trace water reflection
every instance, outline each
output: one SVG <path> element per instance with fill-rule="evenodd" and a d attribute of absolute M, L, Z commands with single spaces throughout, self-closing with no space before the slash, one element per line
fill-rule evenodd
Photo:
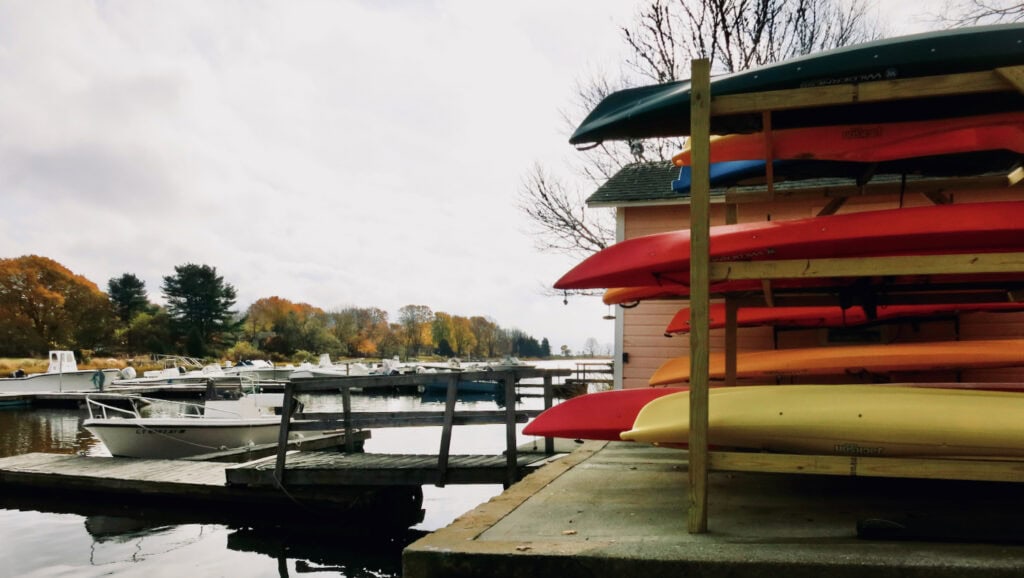
<path fill-rule="evenodd" d="M 100 442 L 82 427 L 82 421 L 88 417 L 85 410 L 49 408 L 32 409 L 20 407 L 0 410 L 0 457 L 36 452 L 41 452 L 71 454 L 80 452 L 91 455 L 102 455 L 105 450 Z"/>
<path fill-rule="evenodd" d="M 0 541 L 4 552 L 19 554 L 6 556 L 0 575 L 44 577 L 136 576 L 146 578 L 181 576 L 286 576 L 311 575 L 396 577 L 401 575 L 401 549 L 427 532 L 445 526 L 455 518 L 502 491 L 500 485 L 474 486 L 424 487 L 423 504 L 427 514 L 423 522 L 411 529 L 353 538 L 363 528 L 359 523 L 316 522 L 301 516 L 286 523 L 273 523 L 258 509 L 236 517 L 219 507 L 214 511 L 177 504 L 169 509 L 121 496 L 100 498 L 88 495 L 42 496 L 32 490 L 0 492 Z M 109 455 L 104 446 L 80 425 L 87 416 L 85 409 L 17 408 L 0 410 L 0 457 L 36 452 Z M 365 451 L 387 453 L 435 453 L 439 448 L 441 427 L 374 430 Z M 437 411 L 443 408 L 444 394 L 353 395 L 354 411 Z M 455 427 L 451 453 L 499 453 L 505 449 L 505 427 L 501 425 Z M 457 399 L 459 409 L 494 410 L 501 408 L 502 396 L 461 392 Z M 307 411 L 342 411 L 341 395 L 302 396 Z M 516 407 L 539 409 L 544 401 L 525 395 Z M 520 437 L 519 444 L 533 439 Z"/>

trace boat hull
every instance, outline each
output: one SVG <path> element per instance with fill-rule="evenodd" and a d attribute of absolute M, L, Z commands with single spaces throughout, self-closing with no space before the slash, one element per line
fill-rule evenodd
<path fill-rule="evenodd" d="M 637 388 L 591 393 L 568 399 L 542 412 L 525 427 L 523 433 L 527 435 L 573 439 L 601 440 L 618 441 L 621 433 L 630 429 L 641 409 L 655 399 L 689 389 L 681 387 L 666 387 L 664 388 Z"/>
<path fill-rule="evenodd" d="M 975 312 L 1005 312 L 1024 311 L 1024 303 L 971 303 L 912 305 L 883 305 L 876 307 L 874 315 L 869 317 L 863 308 L 858 306 L 845 309 L 837 306 L 803 307 L 746 307 L 737 309 L 737 327 L 766 326 L 811 328 L 820 327 L 848 327 L 906 318 L 919 318 Z M 666 333 L 688 333 L 690 329 L 690 308 L 681 308 L 666 327 Z M 709 309 L 709 329 L 717 329 L 726 327 L 726 306 L 721 303 L 712 303 Z"/>
<path fill-rule="evenodd" d="M 766 148 L 770 142 L 772 159 L 871 162 L 881 162 L 912 158 L 986 151 L 1006 150 L 1024 153 L 1024 112 L 1006 113 L 926 121 L 862 124 L 786 129 L 766 133 L 734 134 L 712 139 L 710 143 L 710 159 L 712 163 L 765 159 Z M 676 166 L 689 166 L 691 162 L 691 150 L 687 149 L 672 157 Z"/>
<path fill-rule="evenodd" d="M 713 96 L 896 79 L 977 71 L 1021 64 L 1024 60 L 1020 45 L 1024 38 L 1024 25 L 1013 24 L 966 28 L 886 39 L 819 52 L 773 64 L 713 78 L 710 89 Z M 616 91 L 604 98 L 585 118 L 570 138 L 572 144 L 594 143 L 604 141 L 690 135 L 690 80 Z M 1020 109 L 1020 94 L 1009 92 L 905 100 L 774 111 L 771 124 L 776 128 L 869 121 L 875 122 L 945 117 Z M 760 114 L 715 115 L 711 121 L 712 134 L 744 133 L 762 130 Z"/>
<path fill-rule="evenodd" d="M 101 440 L 113 456 L 139 458 L 176 459 L 223 450 L 276 442 L 280 431 L 280 417 L 251 419 L 203 419 L 171 418 L 167 419 L 135 418 L 88 419 L 82 425 Z"/>
<path fill-rule="evenodd" d="M 110 384 L 120 376 L 120 371 L 115 369 L 103 370 L 81 370 L 70 372 L 37 374 L 24 377 L 12 378 L 0 378 L 0 393 L 42 393 L 65 392 L 97 391 Z"/>
<path fill-rule="evenodd" d="M 1018 393 L 912 387 L 843 385 L 801 385 L 797 386 L 752 386 L 709 389 L 708 443 L 713 446 L 754 450 L 833 455 L 952 457 L 1024 457 L 1024 397 Z M 632 429 L 622 434 L 621 439 L 681 447 L 689 442 L 689 393 L 679 393 L 659 398 L 646 405 L 639 413 Z"/>
<path fill-rule="evenodd" d="M 1024 201 L 936 205 L 861 212 L 803 219 L 738 224 L 711 227 L 709 260 L 715 262 L 856 257 L 868 257 L 1022 251 L 1024 247 L 1021 225 L 1024 221 Z M 585 259 L 555 283 L 557 289 L 582 289 L 657 286 L 669 283 L 688 285 L 690 261 L 690 230 L 680 230 L 630 239 L 611 246 Z"/>
<path fill-rule="evenodd" d="M 744 378 L 773 378 L 783 376 L 812 375 L 817 376 L 856 373 L 883 373 L 994 368 L 1024 366 L 1024 339 L 879 344 L 770 350 L 737 353 L 737 376 Z M 667 360 L 650 378 L 649 385 L 656 386 L 688 382 L 690 377 L 690 357 L 684 356 Z M 712 352 L 709 358 L 709 376 L 713 379 L 723 379 L 726 373 L 724 352 Z"/>

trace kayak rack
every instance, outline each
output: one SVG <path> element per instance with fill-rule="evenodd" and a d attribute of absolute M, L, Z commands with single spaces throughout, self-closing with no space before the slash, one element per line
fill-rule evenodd
<path fill-rule="evenodd" d="M 708 451 L 709 319 L 710 284 L 726 280 L 761 279 L 765 291 L 760 304 L 773 302 L 770 280 L 782 278 L 842 277 L 948 274 L 1024 273 L 1024 253 L 933 255 L 922 257 L 890 257 L 711 263 L 708 255 L 710 194 L 709 166 L 711 117 L 718 115 L 760 115 L 764 130 L 768 201 L 774 200 L 771 141 L 772 112 L 957 95 L 1016 92 L 1024 93 L 1024 66 L 1001 67 L 986 71 L 719 96 L 711 97 L 709 60 L 699 58 L 691 62 L 690 143 L 692 154 L 692 182 L 690 192 L 690 233 L 692 254 L 690 264 L 690 397 L 688 530 L 694 534 L 708 531 L 708 470 L 1024 482 L 1024 463 L 1016 461 L 883 458 L 878 457 L 798 455 Z M 750 302 L 726 293 L 726 383 L 736 383 L 736 309 Z M 1011 188 L 1024 180 L 1024 171 L 1018 169 L 1004 177 L 997 177 L 993 184 Z M 923 192 L 934 203 L 952 202 L 943 192 Z M 846 197 L 835 197 L 820 214 L 836 212 Z M 726 198 L 726 216 L 735 222 L 735 203 Z M 906 302 L 927 297 L 907 295 Z"/>

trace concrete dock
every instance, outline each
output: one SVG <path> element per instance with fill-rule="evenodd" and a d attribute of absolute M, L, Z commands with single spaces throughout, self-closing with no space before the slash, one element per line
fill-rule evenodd
<path fill-rule="evenodd" d="M 687 469 L 686 452 L 628 443 L 585 442 L 569 455 L 538 470 L 490 501 L 409 546 L 403 553 L 403 575 L 407 578 L 474 576 L 488 577 L 555 576 L 562 578 L 605 576 L 798 577 L 896 576 L 959 577 L 1024 576 L 1024 486 L 1010 483 L 714 472 L 710 475 L 708 534 L 690 534 L 687 530 Z"/>

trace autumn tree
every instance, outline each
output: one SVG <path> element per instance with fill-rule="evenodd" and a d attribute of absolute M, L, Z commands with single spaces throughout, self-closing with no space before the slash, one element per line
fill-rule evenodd
<path fill-rule="evenodd" d="M 399 311 L 399 322 L 404 330 L 407 348 L 407 355 L 414 356 L 418 355 L 425 349 L 432 348 L 433 340 L 431 329 L 434 315 L 430 308 L 424 305 L 405 305 Z"/>
<path fill-rule="evenodd" d="M 107 298 L 92 281 L 74 273 L 52 259 L 33 255 L 0 260 L 0 351 L 5 355 L 44 355 L 48 349 L 101 349 L 112 340 L 114 324 L 114 312 Z"/>
<path fill-rule="evenodd" d="M 132 273 L 125 273 L 119 277 L 108 279 L 108 296 L 118 317 L 123 324 L 128 324 L 135 315 L 144 311 L 150 306 L 145 288 L 145 283 Z"/>
<path fill-rule="evenodd" d="M 299 351 L 304 351 L 337 355 L 344 352 L 342 345 L 331 329 L 334 320 L 321 309 L 305 303 L 296 303 L 280 297 L 260 298 L 249 307 L 245 324 L 246 336 L 263 351 L 275 354 L 279 358 L 289 358 Z"/>
<path fill-rule="evenodd" d="M 176 334 L 185 339 L 185 350 L 191 355 L 203 357 L 211 346 L 215 347 L 224 343 L 232 332 L 242 325 L 233 320 L 235 312 L 231 310 L 236 301 L 236 289 L 230 284 L 225 282 L 222 276 L 217 275 L 216 268 L 206 265 L 188 264 L 175 266 L 175 274 L 163 277 L 163 293 L 167 303 L 167 310 Z"/>
<path fill-rule="evenodd" d="M 453 345 L 454 341 L 454 327 L 453 318 L 450 314 L 442 312 L 436 312 L 431 327 L 433 340 L 436 345 L 437 353 L 442 356 L 449 357 L 457 355 L 457 351 Z"/>
<path fill-rule="evenodd" d="M 368 357 L 380 355 L 380 348 L 382 343 L 391 331 L 387 311 L 376 307 L 364 308 L 350 307 L 337 311 L 330 312 L 329 316 L 332 322 L 330 326 L 334 336 L 338 339 L 345 354 L 356 357 Z"/>
<path fill-rule="evenodd" d="M 499 355 L 500 328 L 493 320 L 480 316 L 474 316 L 470 318 L 470 325 L 474 335 L 476 336 L 477 343 L 473 350 L 472 354 L 476 357 L 481 358 L 492 358 Z"/>
<path fill-rule="evenodd" d="M 471 320 L 468 318 L 460 316 L 456 316 L 452 318 L 453 323 L 452 338 L 453 347 L 457 355 L 464 356 L 471 354 L 476 347 L 477 343 L 477 338 L 473 331 Z"/>
<path fill-rule="evenodd" d="M 734 72 L 817 51 L 878 38 L 878 25 L 868 20 L 865 0 L 652 0 L 641 7 L 633 24 L 620 29 L 628 50 L 624 71 L 618 79 L 606 71 L 579 83 L 573 109 L 562 114 L 569 133 L 608 93 L 634 86 L 669 82 L 688 77 L 689 65 L 693 58 L 710 58 L 716 72 Z M 614 212 L 610 209 L 585 209 L 585 197 L 629 163 L 665 160 L 683 147 L 683 139 L 650 139 L 641 141 L 604 142 L 578 155 L 571 168 L 580 186 L 567 184 L 566 180 L 538 163 L 522 181 L 518 205 L 531 222 L 536 246 L 539 250 L 560 252 L 579 257 L 601 250 L 614 241 Z"/>

